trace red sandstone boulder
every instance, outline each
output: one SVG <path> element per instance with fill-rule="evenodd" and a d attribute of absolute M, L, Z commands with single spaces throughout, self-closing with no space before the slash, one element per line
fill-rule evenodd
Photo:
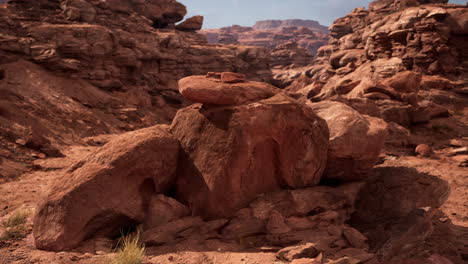
<path fill-rule="evenodd" d="M 258 195 L 284 188 L 301 188 L 315 185 L 319 182 L 326 163 L 326 153 L 328 146 L 328 130 L 324 121 L 313 113 L 311 109 L 284 95 L 277 95 L 272 98 L 249 104 L 237 106 L 216 107 L 193 105 L 178 112 L 171 126 L 171 131 L 180 141 L 184 154 L 181 156 L 176 191 L 176 196 L 189 205 L 194 213 L 210 217 L 230 217 L 237 210 L 245 206 Z"/>
<path fill-rule="evenodd" d="M 176 29 L 184 31 L 194 31 L 202 29 L 204 17 L 199 15 L 188 18 L 184 21 L 176 26 Z"/>
<path fill-rule="evenodd" d="M 191 101 L 204 104 L 223 105 L 236 105 L 260 100 L 271 97 L 280 92 L 279 89 L 268 84 L 260 82 L 254 82 L 230 83 L 222 82 L 222 80 L 215 78 L 208 78 L 204 76 L 191 76 L 181 79 L 179 82 L 179 90 L 182 95 Z"/>
<path fill-rule="evenodd" d="M 166 192 L 174 180 L 179 149 L 178 141 L 170 134 L 166 126 L 156 126 L 128 133 L 117 137 L 82 161 L 74 165 L 57 181 L 44 201 L 40 206 L 35 217 L 33 233 L 37 248 L 52 251 L 61 251 L 75 248 L 83 241 L 94 236 L 118 236 L 121 229 L 129 225 L 141 223 L 145 220 L 152 194 Z"/>
<path fill-rule="evenodd" d="M 327 167 L 323 178 L 332 179 L 336 179 L 345 181 L 349 181 L 362 179 L 364 172 L 372 168 L 377 160 L 381 150 L 384 145 L 387 132 L 387 126 L 386 122 L 378 118 L 362 115 L 350 107 L 342 103 L 331 101 L 326 101 L 318 103 L 310 103 L 308 104 L 318 116 L 322 117 L 327 123 L 330 130 L 330 143 L 328 153 Z"/>

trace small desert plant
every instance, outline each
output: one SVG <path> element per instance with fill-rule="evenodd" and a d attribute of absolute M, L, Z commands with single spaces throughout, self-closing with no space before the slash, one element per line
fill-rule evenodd
<path fill-rule="evenodd" d="M 9 215 L 8 219 L 3 222 L 2 225 L 4 228 L 17 227 L 17 226 L 25 224 L 28 216 L 29 216 L 30 212 L 27 210 L 23 209 L 15 211 L 10 217 Z"/>
<path fill-rule="evenodd" d="M 25 209 L 21 209 L 16 211 L 4 221 L 1 225 L 5 230 L 0 240 L 20 240 L 26 237 L 26 230 L 25 226 L 27 219 L 30 215 L 30 211 Z"/>
<path fill-rule="evenodd" d="M 115 256 L 111 257 L 110 264 L 141 264 L 143 261 L 145 253 L 145 249 L 143 245 L 139 241 L 139 232 L 135 235 L 129 235 L 122 238 L 119 242 L 119 247 L 116 252 Z"/>

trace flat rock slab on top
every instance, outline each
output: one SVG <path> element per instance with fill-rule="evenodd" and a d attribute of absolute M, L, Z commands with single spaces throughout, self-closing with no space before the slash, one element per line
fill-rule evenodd
<path fill-rule="evenodd" d="M 216 74 L 205 76 L 193 76 L 184 78 L 179 81 L 179 91 L 184 97 L 191 101 L 199 103 L 217 105 L 238 105 L 250 102 L 259 101 L 274 96 L 282 91 L 277 88 L 265 83 L 249 81 L 240 82 L 242 78 L 237 74 L 231 73 L 223 73 L 215 77 Z"/>

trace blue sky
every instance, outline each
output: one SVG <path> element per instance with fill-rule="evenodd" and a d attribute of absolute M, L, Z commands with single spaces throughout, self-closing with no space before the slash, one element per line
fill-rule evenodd
<path fill-rule="evenodd" d="M 245 26 L 252 26 L 257 20 L 276 19 L 288 19 L 293 18 L 318 20 L 321 24 L 328 26 L 336 19 L 343 16 L 357 7 L 366 7 L 372 0 L 178 0 L 188 7 L 189 16 L 196 15 L 205 15 L 204 28 L 217 28 L 237 24 Z M 450 3 L 466 4 L 466 0 L 450 0 Z"/>

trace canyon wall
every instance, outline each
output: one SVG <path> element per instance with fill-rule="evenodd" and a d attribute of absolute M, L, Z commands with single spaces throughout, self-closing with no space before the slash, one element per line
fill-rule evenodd
<path fill-rule="evenodd" d="M 176 27 L 175 23 L 181 21 L 187 12 L 185 6 L 173 0 L 156 0 L 141 2 L 126 0 L 99 1 L 95 0 L 44 0 L 32 1 L 10 0 L 0 10 L 0 132 L 0 143 L 2 147 L 2 156 L 8 160 L 21 160 L 19 153 L 25 153 L 24 159 L 29 161 L 38 155 L 58 155 L 59 151 L 52 146 L 81 141 L 83 137 L 127 131 L 159 123 L 169 123 L 177 110 L 186 103 L 178 92 L 177 81 L 182 77 L 214 71 L 228 71 L 244 73 L 253 79 L 268 81 L 270 77 L 269 52 L 265 49 L 258 47 L 208 44 L 204 36 L 195 33 L 195 29 L 201 27 L 200 17 L 190 19 Z"/>

